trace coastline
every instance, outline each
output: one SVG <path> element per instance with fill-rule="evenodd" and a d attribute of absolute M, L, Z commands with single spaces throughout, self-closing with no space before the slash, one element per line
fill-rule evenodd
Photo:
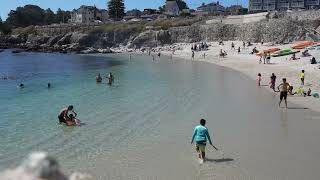
<path fill-rule="evenodd" d="M 274 92 L 269 87 L 271 73 L 275 73 L 277 77 L 276 87 L 278 85 L 282 78 L 287 78 L 290 84 L 294 86 L 294 93 L 300 85 L 300 82 L 298 76 L 301 70 L 306 70 L 306 85 L 303 87 L 306 92 L 310 87 L 313 93 L 320 93 L 320 87 L 319 83 L 320 79 L 318 65 L 311 65 L 310 60 L 312 56 L 303 58 L 298 55 L 299 60 L 291 61 L 288 59 L 292 56 L 286 56 L 274 58 L 273 56 L 271 59 L 271 64 L 258 64 L 259 58 L 258 56 L 249 54 L 255 46 L 259 50 L 267 49 L 271 47 L 287 48 L 293 44 L 271 46 L 258 44 L 254 44 L 247 49 L 243 49 L 239 55 L 235 50 L 231 50 L 231 41 L 225 43 L 225 45 L 219 47 L 218 42 L 210 42 L 208 50 L 206 51 L 195 52 L 195 56 L 194 61 L 202 61 L 215 64 L 216 65 L 232 69 L 247 76 L 256 82 L 258 72 L 262 74 L 262 84 L 261 88 L 265 88 L 279 97 L 279 94 Z M 192 44 L 190 43 L 185 43 L 181 44 L 177 44 L 157 49 L 167 56 L 175 58 L 181 58 L 188 61 L 191 61 L 191 52 L 190 48 Z M 301 106 L 302 109 L 309 109 L 315 111 L 320 112 L 320 100 L 313 97 L 305 97 L 298 95 L 288 96 L 288 102 Z M 221 48 L 229 54 L 224 58 L 220 58 L 218 55 Z M 314 57 L 319 57 L 320 51 L 314 50 L 309 51 Z M 242 42 L 234 42 L 236 48 L 240 46 L 242 48 Z M 174 46 L 177 49 L 173 55 L 171 50 Z M 202 57 L 205 52 L 206 58 Z M 293 109 L 289 103 L 288 107 Z"/>

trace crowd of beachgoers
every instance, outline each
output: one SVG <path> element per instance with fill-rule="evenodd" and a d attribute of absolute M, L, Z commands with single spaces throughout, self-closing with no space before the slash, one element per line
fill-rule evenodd
<path fill-rule="evenodd" d="M 319 91 L 320 93 L 320 77 L 319 73 L 320 69 L 318 59 L 320 56 L 320 44 L 310 41 L 304 41 L 287 44 L 265 43 L 263 42 L 257 43 L 238 41 L 219 41 L 217 42 L 179 43 L 166 46 L 153 48 L 150 52 L 161 53 L 171 58 L 180 58 L 192 61 L 203 61 L 217 64 L 221 66 L 228 67 L 246 74 L 257 81 L 258 86 L 267 87 L 273 92 L 278 94 L 283 101 L 288 96 L 294 103 L 317 111 L 320 107 Z M 310 97 L 308 98 L 295 98 L 297 97 Z"/>

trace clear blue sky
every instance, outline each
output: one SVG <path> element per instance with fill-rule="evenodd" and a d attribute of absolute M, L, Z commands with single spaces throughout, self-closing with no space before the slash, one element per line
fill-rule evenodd
<path fill-rule="evenodd" d="M 23 6 L 27 4 L 32 4 L 37 5 L 44 9 L 51 8 L 54 12 L 59 8 L 66 10 L 71 10 L 77 8 L 81 5 L 95 5 L 99 8 L 106 8 L 107 0 L 0 0 L 0 15 L 4 21 L 7 17 L 7 15 L 11 10 L 15 10 L 19 6 Z M 126 10 L 137 8 L 137 9 L 152 8 L 157 8 L 164 4 L 165 0 L 125 0 Z M 220 0 L 220 3 L 224 5 L 239 4 L 243 4 L 241 5 L 247 6 L 249 0 Z M 203 2 L 208 3 L 214 0 L 184 0 L 188 3 L 189 7 L 194 8 L 198 6 Z"/>

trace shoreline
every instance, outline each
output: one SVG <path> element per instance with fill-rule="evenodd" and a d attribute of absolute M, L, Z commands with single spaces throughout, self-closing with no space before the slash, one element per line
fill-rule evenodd
<path fill-rule="evenodd" d="M 298 75 L 302 69 L 306 70 L 306 82 L 304 88 L 305 92 L 310 88 L 312 89 L 312 93 L 320 93 L 320 85 L 315 83 L 320 82 L 320 76 L 316 73 L 319 72 L 318 65 L 311 65 L 309 61 L 312 56 L 293 61 L 287 60 L 292 56 L 286 56 L 274 58 L 273 56 L 271 59 L 271 64 L 258 64 L 259 56 L 248 54 L 255 46 L 259 50 L 270 48 L 270 46 L 263 45 L 255 43 L 247 49 L 243 49 L 239 55 L 235 50 L 230 50 L 231 45 L 231 41 L 228 42 L 226 41 L 224 46 L 219 46 L 217 42 L 210 42 L 208 50 L 206 51 L 195 52 L 195 56 L 194 61 L 200 61 L 214 64 L 222 67 L 229 68 L 245 75 L 255 82 L 258 73 L 262 73 L 262 88 L 266 88 L 269 92 L 274 93 L 278 97 L 280 93 L 275 93 L 269 86 L 269 82 L 271 73 L 275 73 L 277 77 L 276 88 L 282 79 L 286 77 L 290 84 L 294 86 L 294 93 L 300 85 Z M 288 95 L 288 109 L 295 109 L 289 105 L 292 103 L 299 106 L 302 109 L 309 109 L 320 113 L 320 99 L 312 97 L 305 97 L 298 95 Z M 171 54 L 173 58 L 181 58 L 187 61 L 191 61 L 191 52 L 190 48 L 192 44 L 190 43 L 184 43 L 182 44 L 176 44 L 162 48 L 166 50 L 160 52 L 162 53 L 170 58 Z M 224 49 L 228 53 L 228 57 L 222 58 L 218 57 L 220 49 Z M 320 53 L 315 50 L 309 52 L 316 57 L 320 57 Z M 175 54 L 172 55 L 172 51 L 168 50 L 174 46 L 178 46 L 179 50 L 175 50 Z M 291 44 L 284 45 L 272 46 L 273 47 L 286 48 L 290 47 Z M 242 42 L 234 42 L 238 48 L 237 44 L 242 44 Z M 203 57 L 203 53 L 207 54 L 205 58 Z M 284 107 L 283 103 L 281 107 Z"/>

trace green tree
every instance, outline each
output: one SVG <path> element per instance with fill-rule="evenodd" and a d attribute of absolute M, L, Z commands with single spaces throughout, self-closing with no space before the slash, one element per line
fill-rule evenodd
<path fill-rule="evenodd" d="M 56 19 L 55 22 L 58 23 L 67 23 L 68 21 L 71 17 L 71 12 L 69 11 L 64 11 L 59 8 L 57 11 L 56 15 Z"/>
<path fill-rule="evenodd" d="M 46 10 L 45 9 L 45 13 L 44 20 L 46 24 L 50 24 L 55 23 L 55 16 L 56 16 L 53 11 L 49 8 Z"/>
<path fill-rule="evenodd" d="M 47 23 L 44 20 L 44 14 L 45 14 L 44 10 L 37 6 L 33 5 L 25 5 L 27 6 L 15 8 L 17 9 L 15 11 L 11 10 L 6 21 L 9 24 L 15 27 L 25 27 L 31 25 L 43 25 Z"/>
<path fill-rule="evenodd" d="M 109 0 L 108 5 L 109 14 L 110 18 L 117 20 L 119 20 L 123 18 L 125 14 L 125 9 L 124 0 Z"/>

